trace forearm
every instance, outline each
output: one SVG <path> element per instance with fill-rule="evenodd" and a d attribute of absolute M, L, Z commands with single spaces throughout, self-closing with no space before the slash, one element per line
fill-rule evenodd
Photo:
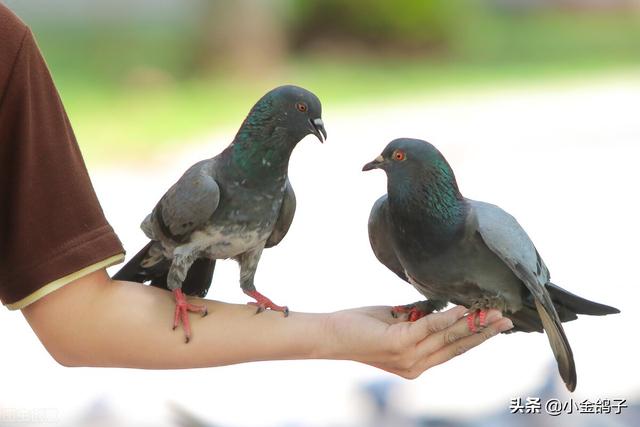
<path fill-rule="evenodd" d="M 97 272 L 63 288 L 24 310 L 25 316 L 51 354 L 61 363 L 68 366 L 102 366 L 162 369 L 218 366 L 251 361 L 331 357 L 330 340 L 325 339 L 327 314 L 292 313 L 286 318 L 280 313 L 267 311 L 256 316 L 254 307 L 203 300 L 210 312 L 203 318 L 192 314 L 193 340 L 186 345 L 181 330 L 173 331 L 171 327 L 174 305 L 171 293 L 159 289 L 134 283 L 109 280 L 104 272 Z"/>
<path fill-rule="evenodd" d="M 490 324 L 478 334 L 471 334 L 464 318 L 465 308 L 460 307 L 427 316 L 414 322 L 406 322 L 393 318 L 389 307 L 366 307 L 325 314 L 292 313 L 286 318 L 279 312 L 266 311 L 256 315 L 254 307 L 203 300 L 197 302 L 207 304 L 209 314 L 204 319 L 192 314 L 193 339 L 185 345 L 182 330 L 173 331 L 171 327 L 175 305 L 171 293 L 152 287 L 130 282 L 112 281 L 103 270 L 71 283 L 23 309 L 23 313 L 46 348 L 59 363 L 68 366 L 93 366 L 162 369 L 209 367 L 252 361 L 319 358 L 355 360 L 409 378 L 415 378 L 427 369 L 459 355 L 514 325 L 495 310 L 486 317 Z"/>

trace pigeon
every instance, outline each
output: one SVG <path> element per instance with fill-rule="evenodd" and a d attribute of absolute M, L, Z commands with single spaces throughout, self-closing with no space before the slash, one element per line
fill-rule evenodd
<path fill-rule="evenodd" d="M 387 193 L 376 201 L 370 213 L 368 229 L 371 246 L 378 260 L 403 280 L 413 285 L 428 300 L 392 308 L 394 315 L 406 314 L 413 320 L 445 307 L 449 301 L 469 308 L 467 320 L 471 332 L 477 332 L 476 320 L 480 328 L 486 326 L 486 314 L 488 309 L 497 309 L 513 321 L 514 327 L 510 332 L 546 332 L 562 378 L 570 391 L 575 390 L 577 378 L 572 351 L 561 323 L 574 320 L 578 314 L 601 315 L 619 313 L 618 309 L 584 299 L 550 282 L 549 270 L 527 234 L 514 217 L 495 205 L 465 198 L 461 195 L 452 169 L 442 154 L 430 143 L 419 139 L 400 138 L 390 142 L 379 157 L 363 166 L 363 171 L 382 168 L 387 176 Z"/>
<path fill-rule="evenodd" d="M 287 233 L 294 217 L 296 202 L 295 194 L 288 177 L 288 163 L 293 150 L 299 141 L 309 134 L 315 135 L 323 143 L 327 136 L 321 116 L 321 104 L 317 96 L 302 87 L 287 85 L 272 89 L 253 106 L 230 145 L 215 157 L 193 164 L 164 195 L 141 224 L 141 228 L 150 240 L 112 279 L 146 283 L 172 291 L 176 302 L 173 326 L 174 330 L 182 322 L 186 343 L 191 339 L 191 333 L 188 312 L 207 314 L 206 307 L 188 303 L 184 295 L 204 297 L 210 287 L 216 260 L 232 258 L 240 265 L 240 286 L 245 293 L 256 300 L 257 312 L 269 309 L 288 313 L 288 307 L 277 305 L 256 290 L 253 279 L 263 250 L 277 245 Z"/>

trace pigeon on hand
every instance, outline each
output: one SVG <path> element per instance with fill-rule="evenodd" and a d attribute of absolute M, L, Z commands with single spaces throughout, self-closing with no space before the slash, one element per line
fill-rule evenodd
<path fill-rule="evenodd" d="M 256 290 L 254 278 L 263 249 L 277 245 L 285 236 L 292 222 L 296 206 L 295 194 L 288 178 L 288 163 L 293 150 L 297 143 L 307 135 L 314 134 L 322 143 L 327 136 L 321 116 L 321 104 L 316 95 L 302 88 L 288 85 L 275 88 L 262 97 L 250 111 L 231 144 L 214 158 L 201 161 L 190 167 L 176 183 L 167 191 L 140 226 L 151 241 L 128 262 L 113 278 L 150 284 L 173 292 L 175 298 L 174 329 L 182 322 L 187 343 L 191 336 L 188 312 L 199 312 L 206 316 L 206 307 L 187 303 L 185 295 L 204 297 L 210 286 L 216 259 L 234 258 L 240 264 L 240 284 L 243 291 L 254 299 L 259 312 L 268 309 L 281 311 L 288 316 L 288 307 L 277 305 Z"/>
<path fill-rule="evenodd" d="M 576 387 L 576 373 L 572 352 L 561 323 L 576 319 L 578 314 L 601 315 L 620 313 L 615 308 L 587 300 L 571 293 L 550 282 L 549 271 L 526 232 L 512 216 L 497 206 L 464 198 L 459 191 L 453 171 L 441 153 L 428 142 L 415 139 L 396 139 L 389 143 L 380 156 L 363 167 L 363 171 L 382 168 L 387 174 L 387 193 L 376 201 L 371 212 L 368 226 L 371 246 L 378 260 L 402 279 L 412 284 L 428 300 L 393 308 L 394 314 L 405 313 L 413 320 L 446 306 L 448 302 L 465 306 L 470 310 L 467 320 L 471 331 L 476 332 L 476 316 L 480 327 L 486 326 L 486 311 L 497 308 L 513 321 L 514 327 L 511 331 L 538 332 L 546 331 L 561 376 L 570 392 Z"/>

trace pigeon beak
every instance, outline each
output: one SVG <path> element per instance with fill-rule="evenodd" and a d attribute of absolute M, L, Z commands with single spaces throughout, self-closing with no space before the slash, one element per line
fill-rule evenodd
<path fill-rule="evenodd" d="M 362 171 L 367 171 L 380 168 L 382 165 L 384 161 L 383 155 L 379 155 L 377 158 L 363 166 Z"/>
<path fill-rule="evenodd" d="M 320 118 L 315 118 L 317 119 L 310 120 L 312 127 L 312 132 L 320 141 L 322 143 L 326 140 L 327 136 L 327 133 L 324 126 L 323 120 Z"/>

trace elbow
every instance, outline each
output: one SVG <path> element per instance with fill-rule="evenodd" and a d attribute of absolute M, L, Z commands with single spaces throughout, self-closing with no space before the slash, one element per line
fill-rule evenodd
<path fill-rule="evenodd" d="M 63 328 L 37 327 L 36 325 L 32 325 L 36 334 L 44 348 L 55 361 L 60 365 L 66 367 L 90 367 L 103 366 L 104 362 L 103 358 L 99 357 L 103 352 L 98 349 L 95 341 L 86 336 L 86 333 L 76 331 Z"/>
<path fill-rule="evenodd" d="M 53 359 L 60 365 L 66 367 L 87 367 L 87 359 L 83 355 L 82 349 L 78 348 L 77 342 L 72 339 L 67 339 L 70 337 L 61 336 L 55 333 L 50 333 L 51 331 L 47 329 L 33 328 L 36 334 L 44 348 Z"/>
<path fill-rule="evenodd" d="M 57 346 L 53 346 L 57 348 L 53 348 L 43 343 L 47 351 L 54 360 L 60 365 L 64 367 L 87 367 L 86 361 L 83 361 L 75 352 L 68 349 L 61 349 Z"/>
<path fill-rule="evenodd" d="M 83 277 L 47 295 L 22 309 L 22 313 L 46 350 L 57 363 L 66 367 L 83 367 L 92 364 L 90 357 L 97 352 L 90 349 L 95 334 L 91 328 L 89 321 L 91 317 L 83 307 L 87 305 L 87 301 L 96 300 L 96 296 L 109 280 L 103 269 Z"/>
<path fill-rule="evenodd" d="M 59 365 L 70 368 L 77 367 L 99 367 L 112 366 L 104 356 L 104 351 L 98 350 L 94 343 L 86 343 L 75 336 L 62 336 L 58 335 L 48 336 L 41 336 L 38 332 L 37 334 L 40 340 L 46 350 L 49 354 Z"/>
<path fill-rule="evenodd" d="M 77 337 L 73 337 L 61 330 L 55 327 L 52 323 L 35 321 L 34 319 L 27 316 L 29 322 L 32 329 L 44 348 L 55 361 L 62 366 L 69 367 L 78 367 L 85 366 L 86 361 L 82 355 L 83 351 L 78 346 L 78 342 Z"/>

